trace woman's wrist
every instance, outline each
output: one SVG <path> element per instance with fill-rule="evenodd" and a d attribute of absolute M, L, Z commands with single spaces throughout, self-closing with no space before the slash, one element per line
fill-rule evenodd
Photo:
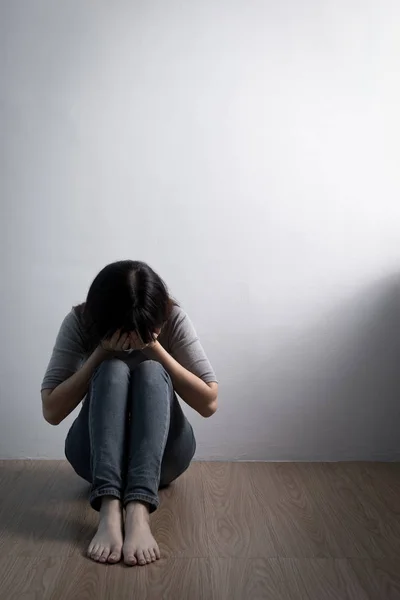
<path fill-rule="evenodd" d="M 96 365 L 96 366 L 100 364 L 105 360 L 110 357 L 111 353 L 100 345 L 99 344 L 93 352 L 91 356 L 92 359 Z"/>
<path fill-rule="evenodd" d="M 144 348 L 142 351 L 148 358 L 153 359 L 153 358 L 157 359 L 157 357 L 160 353 L 161 350 L 162 352 L 162 347 L 158 340 L 157 340 L 152 343 Z"/>

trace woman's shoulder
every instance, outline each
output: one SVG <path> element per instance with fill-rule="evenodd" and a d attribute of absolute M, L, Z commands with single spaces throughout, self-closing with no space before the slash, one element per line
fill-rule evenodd
<path fill-rule="evenodd" d="M 178 304 L 174 303 L 171 310 L 167 323 L 169 329 L 175 328 L 188 318 L 186 311 Z"/>
<path fill-rule="evenodd" d="M 86 337 L 82 311 L 80 310 L 80 306 L 74 306 L 66 315 L 63 320 L 59 332 L 59 337 L 67 338 L 71 340 L 73 339 L 80 342 L 83 346 L 85 345 Z"/>
<path fill-rule="evenodd" d="M 193 325 L 185 309 L 181 306 L 175 303 L 172 308 L 168 319 L 162 332 L 163 335 L 160 341 L 165 341 L 169 348 L 178 342 L 196 337 L 196 333 Z"/>
<path fill-rule="evenodd" d="M 165 322 L 160 334 L 159 340 L 162 345 L 168 349 L 170 349 L 171 345 L 179 334 L 182 325 L 187 317 L 187 315 L 183 308 L 179 304 L 174 303 L 171 308 L 167 321 Z"/>
<path fill-rule="evenodd" d="M 79 330 L 83 329 L 83 314 L 80 305 L 76 306 L 73 306 L 68 313 L 64 316 L 63 322 L 66 327 L 75 328 Z"/>

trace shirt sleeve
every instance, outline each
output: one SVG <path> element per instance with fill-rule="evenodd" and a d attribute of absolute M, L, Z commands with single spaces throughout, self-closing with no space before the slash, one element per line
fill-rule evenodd
<path fill-rule="evenodd" d="M 207 383 L 213 382 L 217 382 L 217 378 L 213 369 L 200 342 L 194 327 L 187 314 L 181 308 L 175 307 L 171 316 L 171 326 L 169 338 L 169 352 L 178 363 Z"/>
<path fill-rule="evenodd" d="M 85 354 L 83 340 L 77 316 L 73 310 L 64 318 L 59 330 L 49 363 L 42 382 L 41 389 L 53 389 L 71 376 L 79 369 L 83 362 Z"/>

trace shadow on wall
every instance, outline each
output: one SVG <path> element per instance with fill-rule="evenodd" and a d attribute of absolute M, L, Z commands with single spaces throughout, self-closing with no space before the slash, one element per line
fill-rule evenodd
<path fill-rule="evenodd" d="M 289 343 L 284 344 L 268 358 L 260 352 L 263 362 L 258 364 L 252 376 L 252 395 L 258 393 L 261 400 L 253 417 L 264 430 L 252 431 L 253 446 L 236 459 L 283 460 L 400 460 L 400 273 L 371 286 L 355 296 L 351 301 L 326 315 L 311 329 L 299 330 Z"/>

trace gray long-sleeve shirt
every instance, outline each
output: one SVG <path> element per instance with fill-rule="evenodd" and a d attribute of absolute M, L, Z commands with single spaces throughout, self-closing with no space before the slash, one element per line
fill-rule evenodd
<path fill-rule="evenodd" d="M 175 305 L 168 320 L 165 324 L 158 339 L 162 346 L 184 367 L 207 383 L 217 381 L 214 371 L 197 336 L 195 329 L 188 316 L 182 308 Z M 42 382 L 41 389 L 53 389 L 74 374 L 87 358 L 85 334 L 80 320 L 75 311 L 71 310 L 64 319 L 58 333 L 52 355 Z M 125 362 L 132 368 L 147 358 L 141 351 L 129 351 L 127 352 L 117 352 L 113 354 Z"/>

